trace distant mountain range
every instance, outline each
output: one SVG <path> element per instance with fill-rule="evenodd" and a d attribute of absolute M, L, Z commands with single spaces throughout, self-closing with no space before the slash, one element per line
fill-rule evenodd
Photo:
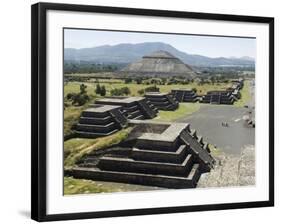
<path fill-rule="evenodd" d="M 97 63 L 124 63 L 126 64 L 134 62 L 142 58 L 142 56 L 150 54 L 155 51 L 163 50 L 169 52 L 180 59 L 185 63 L 194 66 L 254 66 L 255 64 L 254 59 L 246 56 L 241 58 L 231 57 L 230 58 L 222 57 L 212 58 L 200 55 L 190 54 L 180 51 L 168 44 L 160 42 L 144 42 L 146 43 L 132 44 L 127 44 L 127 43 L 115 45 L 106 45 L 90 48 L 75 49 L 71 48 L 65 48 L 64 53 L 65 61 L 89 61 Z"/>

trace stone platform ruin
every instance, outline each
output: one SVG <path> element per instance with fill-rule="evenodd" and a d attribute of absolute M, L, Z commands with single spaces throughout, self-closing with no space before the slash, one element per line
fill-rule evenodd
<path fill-rule="evenodd" d="M 227 90 L 222 90 L 208 91 L 206 95 L 202 96 L 201 100 L 200 101 L 201 103 L 220 104 L 233 104 L 233 103 L 241 98 L 241 95 L 240 90 L 243 88 L 244 84 L 244 80 L 240 78 L 240 79 L 232 81 L 232 85 L 231 87 L 226 89 Z"/>
<path fill-rule="evenodd" d="M 127 126 L 127 120 L 121 111 L 122 107 L 118 106 L 106 105 L 98 105 L 94 104 L 89 108 L 82 112 L 80 117 L 79 122 L 76 126 L 76 133 L 78 137 L 88 137 L 86 138 L 97 137 L 108 136 Z"/>
<path fill-rule="evenodd" d="M 172 111 L 177 109 L 179 105 L 179 103 L 175 97 L 174 99 L 174 96 L 168 93 L 152 92 L 148 92 L 145 94 L 145 98 L 151 102 L 158 110 L 161 110 Z"/>
<path fill-rule="evenodd" d="M 183 102 L 196 102 L 198 99 L 198 97 L 195 91 L 194 90 L 184 89 L 173 89 L 171 92 L 173 96 L 178 100 L 176 101 Z"/>
<path fill-rule="evenodd" d="M 156 107 L 144 97 L 109 97 L 107 98 L 99 99 L 94 102 L 97 104 L 121 106 L 122 106 L 122 112 L 123 110 L 125 116 L 129 119 L 134 119 L 138 120 L 147 119 L 151 119 L 157 116 L 158 111 Z"/>
<path fill-rule="evenodd" d="M 208 91 L 206 95 L 202 96 L 201 104 L 202 103 L 219 104 L 232 104 L 236 101 L 235 100 L 234 96 L 233 96 L 231 91 Z"/>
<path fill-rule="evenodd" d="M 143 121 L 131 120 L 129 124 L 133 129 L 126 140 L 119 144 L 103 150 L 94 151 L 77 164 L 77 166 L 67 171 L 66 175 L 70 175 L 75 178 L 90 179 L 95 180 L 154 186 L 169 188 L 195 188 L 202 173 L 208 172 L 213 168 L 215 161 L 211 155 L 207 143 L 204 142 L 202 137 L 197 136 L 196 131 L 190 129 L 190 125 L 185 123 L 160 123 L 149 121 Z"/>

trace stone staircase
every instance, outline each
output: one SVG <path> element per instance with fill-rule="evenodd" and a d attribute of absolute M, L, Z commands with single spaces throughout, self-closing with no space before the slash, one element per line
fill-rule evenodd
<path fill-rule="evenodd" d="M 212 95 L 211 97 L 210 104 L 220 104 L 221 100 L 221 95 Z"/>
<path fill-rule="evenodd" d="M 207 171 L 211 171 L 209 170 L 214 167 L 215 163 L 215 162 L 214 158 L 209 154 L 210 150 L 206 148 L 208 147 L 203 142 L 203 137 L 199 138 L 196 136 L 196 132 L 190 133 L 190 132 L 185 130 L 181 133 L 180 137 L 184 143 L 188 144 L 190 149 L 190 152 L 197 158 L 197 162 L 200 164 L 204 164 L 200 167 L 205 167 L 203 168 Z"/>
<path fill-rule="evenodd" d="M 202 99 L 201 103 L 221 104 L 233 104 L 236 99 L 232 94 L 232 92 L 230 91 L 211 91 L 202 97 Z"/>
<path fill-rule="evenodd" d="M 168 94 L 168 93 L 153 92 L 149 92 L 145 94 L 146 99 L 150 101 L 158 110 L 166 110 L 168 111 L 175 110 L 178 108 L 179 104 L 177 100 L 173 97 Z"/>
<path fill-rule="evenodd" d="M 180 102 L 196 102 L 198 100 L 198 96 L 197 96 L 196 92 L 192 91 L 194 90 L 182 89 L 173 89 L 171 92 L 172 95 Z"/>
<path fill-rule="evenodd" d="M 143 97 L 119 97 L 121 98 L 115 97 L 111 97 L 113 98 L 107 98 L 96 100 L 96 104 L 113 105 L 123 106 L 122 107 L 123 112 L 124 110 L 124 115 L 129 119 L 141 120 L 146 119 L 151 119 L 157 116 L 158 110 L 153 107 L 149 101 L 148 101 Z"/>

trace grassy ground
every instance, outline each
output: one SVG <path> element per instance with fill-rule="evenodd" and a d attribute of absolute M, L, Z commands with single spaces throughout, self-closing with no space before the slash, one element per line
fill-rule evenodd
<path fill-rule="evenodd" d="M 131 129 L 132 128 L 128 128 L 121 130 L 112 135 L 109 136 L 92 139 L 82 138 L 75 138 L 68 140 L 64 142 L 64 164 L 65 168 L 69 168 L 73 166 L 77 162 L 81 159 L 86 155 L 90 153 L 94 150 L 97 150 L 108 147 L 114 144 L 117 144 L 127 138 L 128 135 Z"/>
<path fill-rule="evenodd" d="M 73 106 L 69 106 L 65 108 L 64 113 L 64 135 L 68 135 L 72 133 L 71 127 L 75 124 L 78 123 L 81 112 L 88 106 L 86 105 L 84 106 L 79 107 Z"/>
<path fill-rule="evenodd" d="M 158 116 L 153 120 L 166 121 L 173 121 L 191 114 L 199 110 L 200 108 L 200 104 L 198 103 L 180 103 L 178 109 L 174 111 L 159 111 L 159 112 Z"/>
<path fill-rule="evenodd" d="M 100 193 L 117 192 L 139 191 L 158 190 L 162 188 L 150 186 L 137 185 L 121 183 L 113 182 L 109 182 L 97 181 L 81 179 L 77 179 L 70 177 L 65 177 L 64 180 L 64 194 L 66 195 L 81 194 Z"/>
<path fill-rule="evenodd" d="M 64 193 L 65 195 L 80 194 L 99 193 L 106 192 L 112 192 L 115 190 L 111 188 L 113 187 L 108 188 L 108 187 L 101 186 L 94 181 L 81 179 L 75 179 L 71 177 L 64 177 Z"/>
<path fill-rule="evenodd" d="M 250 89 L 250 84 L 248 80 L 246 80 L 243 87 L 240 91 L 241 95 L 241 97 L 238 101 L 234 102 L 234 106 L 238 107 L 242 107 L 248 103 L 251 98 Z"/>
<path fill-rule="evenodd" d="M 222 90 L 226 88 L 227 84 L 216 83 L 215 85 L 209 84 L 199 85 L 195 83 L 191 83 L 193 84 L 187 84 L 161 85 L 157 85 L 157 87 L 159 87 L 161 92 L 170 92 L 172 89 L 183 88 L 187 89 L 196 88 L 199 95 L 202 95 L 208 91 L 213 90 Z M 108 80 L 104 81 L 102 79 L 100 80 L 99 81 L 100 85 L 104 85 L 107 91 L 107 96 L 110 96 L 110 90 L 114 89 L 115 88 L 121 88 L 126 86 L 130 89 L 131 93 L 130 95 L 133 96 L 139 96 L 139 95 L 138 91 L 152 85 L 139 84 L 133 83 L 125 84 L 124 81 L 120 80 L 120 81 L 114 79 L 112 83 L 108 82 Z M 69 93 L 77 93 L 79 92 L 79 88 L 80 82 L 70 82 L 65 85 L 64 90 L 64 96 L 65 96 Z M 89 95 L 96 96 L 95 90 L 96 88 L 97 83 L 87 82 L 86 81 L 87 88 L 87 92 Z"/>

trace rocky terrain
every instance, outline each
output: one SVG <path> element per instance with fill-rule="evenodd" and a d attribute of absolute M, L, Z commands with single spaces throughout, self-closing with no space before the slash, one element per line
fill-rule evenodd
<path fill-rule="evenodd" d="M 216 157 L 217 163 L 215 169 L 208 173 L 202 175 L 198 183 L 198 188 L 209 187 L 215 187 L 238 186 L 244 186 L 255 185 L 255 149 L 253 145 L 249 145 L 244 147 L 240 155 L 227 154 L 223 153 L 219 153 Z"/>

